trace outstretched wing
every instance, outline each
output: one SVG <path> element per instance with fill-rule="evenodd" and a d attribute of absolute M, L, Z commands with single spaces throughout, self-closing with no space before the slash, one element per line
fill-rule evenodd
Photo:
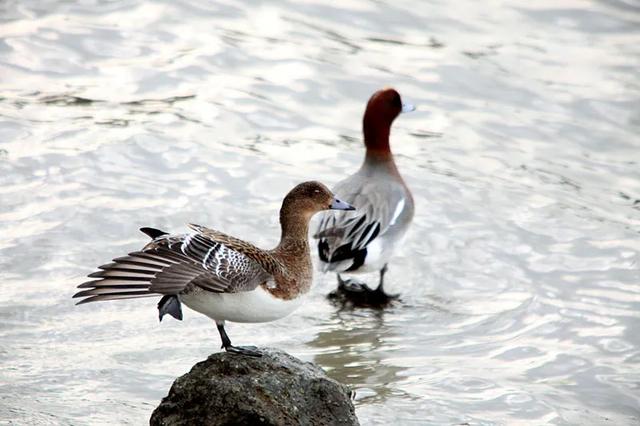
<path fill-rule="evenodd" d="M 183 236 L 176 241 L 169 237 L 159 238 L 149 243 L 147 247 L 154 250 L 168 250 L 176 259 L 180 258 L 184 261 L 170 266 L 152 281 L 150 290 L 166 294 L 165 288 L 172 289 L 179 280 L 180 276 L 184 273 L 184 289 L 189 283 L 210 291 L 227 293 L 251 290 L 271 276 L 259 264 L 242 253 L 229 247 L 225 244 L 206 235 L 199 231 L 195 231 Z M 185 282 L 189 276 L 193 276 L 192 280 Z M 194 275 L 197 271 L 199 275 Z"/>
<path fill-rule="evenodd" d="M 94 301 L 144 297 L 156 294 L 170 295 L 188 291 L 196 286 L 208 291 L 219 293 L 232 293 L 252 290 L 272 277 L 258 263 L 242 253 L 198 231 L 183 235 L 159 235 L 142 250 L 116 259 L 111 263 L 99 267 L 100 270 L 88 276 L 97 279 L 82 284 L 78 287 L 88 289 L 78 293 L 73 297 L 85 297 L 79 304 Z"/>

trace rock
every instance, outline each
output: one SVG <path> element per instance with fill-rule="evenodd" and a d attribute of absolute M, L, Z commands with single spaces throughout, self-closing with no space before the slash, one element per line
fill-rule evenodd
<path fill-rule="evenodd" d="M 350 388 L 328 377 L 322 369 L 315 364 L 303 362 L 279 350 L 260 348 L 264 355 L 258 358 L 223 352 L 211 355 L 208 359 L 195 365 L 191 371 L 177 379 L 172 386 L 168 395 L 154 411 L 150 420 L 150 425 L 346 425 L 359 425 L 351 399 Z"/>

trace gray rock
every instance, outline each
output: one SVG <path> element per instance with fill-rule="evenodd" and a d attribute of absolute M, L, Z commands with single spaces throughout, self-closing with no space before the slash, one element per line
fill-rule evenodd
<path fill-rule="evenodd" d="M 150 420 L 150 425 L 346 425 L 358 425 L 349 388 L 328 377 L 322 369 L 315 364 L 303 362 L 279 350 L 260 348 L 264 355 L 261 359 L 222 352 L 211 355 L 208 359 L 195 365 L 190 371 L 175 381 L 168 394 L 154 411 Z"/>

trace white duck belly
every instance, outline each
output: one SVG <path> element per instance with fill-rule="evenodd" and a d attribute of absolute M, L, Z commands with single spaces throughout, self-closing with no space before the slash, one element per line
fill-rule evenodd
<path fill-rule="evenodd" d="M 274 297 L 260 286 L 251 291 L 232 293 L 217 293 L 201 290 L 179 296 L 180 300 L 188 307 L 213 319 L 220 321 L 225 320 L 242 323 L 249 323 L 270 322 L 285 317 L 295 310 L 302 303 L 302 296 L 289 300 L 285 300 Z"/>

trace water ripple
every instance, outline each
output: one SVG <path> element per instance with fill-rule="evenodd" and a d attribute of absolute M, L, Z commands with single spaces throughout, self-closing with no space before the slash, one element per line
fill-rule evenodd
<path fill-rule="evenodd" d="M 640 326 L 640 183 L 638 149 L 640 83 L 637 71 L 640 9 L 630 1 L 594 0 L 575 5 L 515 0 L 497 6 L 468 1 L 423 5 L 409 0 L 391 3 L 354 0 L 339 6 L 315 2 L 259 3 L 177 1 L 71 2 L 29 0 L 0 2 L 0 271 L 4 291 L 0 295 L 0 421 L 34 424 L 143 423 L 175 378 L 220 346 L 212 322 L 188 311 L 184 322 L 166 321 L 158 326 L 153 299 L 75 308 L 70 297 L 92 267 L 146 242 L 136 229 L 149 225 L 180 232 L 188 222 L 204 223 L 270 247 L 278 235 L 277 211 L 283 194 L 295 183 L 312 177 L 333 184 L 362 161 L 360 125 L 364 102 L 374 89 L 391 84 L 419 109 L 394 123 L 393 146 L 401 169 L 416 197 L 417 211 L 412 231 L 389 271 L 388 290 L 402 294 L 402 303 L 385 313 L 336 309 L 323 299 L 336 278 L 319 275 L 306 308 L 289 319 L 266 325 L 229 325 L 235 343 L 277 346 L 318 364 L 355 389 L 357 412 L 363 424 L 636 424 L 640 418 L 640 342 L 637 331 Z"/>

